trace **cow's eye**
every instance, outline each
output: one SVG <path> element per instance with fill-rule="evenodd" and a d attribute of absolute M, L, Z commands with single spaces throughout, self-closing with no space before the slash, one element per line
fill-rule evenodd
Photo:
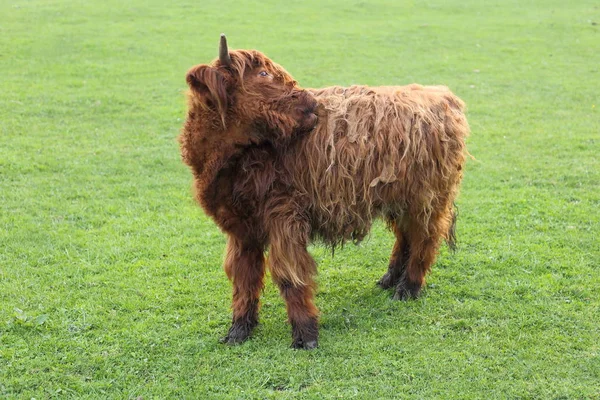
<path fill-rule="evenodd" d="M 269 76 L 268 72 L 264 71 L 260 71 L 262 72 L 259 72 L 259 76 L 264 77 L 265 77 Z"/>

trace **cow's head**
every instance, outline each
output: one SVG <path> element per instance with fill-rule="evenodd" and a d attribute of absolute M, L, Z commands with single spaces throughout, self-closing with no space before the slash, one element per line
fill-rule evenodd
<path fill-rule="evenodd" d="M 259 51 L 236 50 L 228 51 L 225 35 L 221 35 L 219 58 L 207 65 L 198 65 L 188 71 L 186 79 L 190 89 L 190 107 L 201 106 L 207 116 L 219 122 L 225 131 L 233 126 L 240 126 L 259 132 L 267 138 L 276 139 L 290 139 L 294 133 L 310 130 L 315 127 L 317 120 L 315 112 L 317 104 L 313 96 L 300 88 L 290 74 Z"/>

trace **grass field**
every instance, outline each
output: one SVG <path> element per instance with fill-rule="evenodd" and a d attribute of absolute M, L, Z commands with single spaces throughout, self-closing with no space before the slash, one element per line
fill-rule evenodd
<path fill-rule="evenodd" d="M 194 1 L 0 1 L 0 398 L 368 398 L 600 398 L 600 4 L 596 1 L 366 1 L 241 2 L 204 0 Z M 317 245 L 310 249 L 319 264 L 317 304 L 322 313 L 319 350 L 293 351 L 283 303 L 270 279 L 264 293 L 261 323 L 251 341 L 230 348 L 217 342 L 230 325 L 230 286 L 220 266 L 226 239 L 192 200 L 191 175 L 180 159 L 176 138 L 185 115 L 184 74 L 190 66 L 214 59 L 220 32 L 226 32 L 231 48 L 258 48 L 286 67 L 303 86 L 366 84 L 445 84 L 468 103 L 472 134 L 467 145 L 475 160 L 469 161 L 459 201 L 459 250 L 453 255 L 443 248 L 420 300 L 398 303 L 374 285 L 385 270 L 393 239 L 380 223 L 360 247 L 348 246 L 334 254 Z"/>

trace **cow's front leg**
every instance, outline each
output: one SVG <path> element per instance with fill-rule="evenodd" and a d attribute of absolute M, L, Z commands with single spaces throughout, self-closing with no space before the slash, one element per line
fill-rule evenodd
<path fill-rule="evenodd" d="M 263 288 L 264 266 L 264 247 L 254 243 L 245 243 L 231 235 L 228 240 L 224 266 L 227 275 L 233 284 L 233 299 L 232 303 L 233 315 L 233 321 L 227 335 L 220 341 L 229 344 L 238 344 L 244 342 L 251 334 L 253 329 L 258 323 L 259 297 Z"/>
<path fill-rule="evenodd" d="M 316 271 L 316 263 L 307 251 L 309 232 L 309 225 L 294 218 L 290 218 L 281 221 L 272 228 L 270 236 L 269 266 L 274 280 L 279 287 L 280 292 L 286 303 L 288 318 L 292 328 L 292 348 L 311 349 L 318 347 L 318 310 L 314 304 L 314 291 L 315 287 L 314 278 Z"/>

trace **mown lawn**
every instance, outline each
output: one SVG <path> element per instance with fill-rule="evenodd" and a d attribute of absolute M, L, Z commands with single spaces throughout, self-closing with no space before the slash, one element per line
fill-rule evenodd
<path fill-rule="evenodd" d="M 207 1 L 15 1 L 0 2 L 0 398 L 11 398 L 471 398 L 600 398 L 600 23 L 600 4 L 596 1 L 345 1 L 261 2 Z M 317 304 L 322 312 L 319 350 L 293 351 L 283 303 L 270 280 L 264 292 L 261 323 L 252 340 L 238 347 L 218 344 L 230 321 L 230 286 L 220 267 L 225 238 L 192 201 L 191 174 L 180 161 L 176 139 L 185 114 L 184 75 L 189 66 L 214 59 L 220 32 L 227 33 L 231 48 L 258 48 L 286 67 L 303 86 L 366 84 L 446 84 L 468 103 L 472 134 L 467 145 L 476 159 L 469 161 L 459 201 L 459 250 L 453 255 L 443 248 L 421 299 L 398 303 L 374 285 L 385 269 L 393 238 L 380 224 L 360 247 L 347 246 L 334 254 L 319 246 L 310 249 L 319 264 Z"/>

